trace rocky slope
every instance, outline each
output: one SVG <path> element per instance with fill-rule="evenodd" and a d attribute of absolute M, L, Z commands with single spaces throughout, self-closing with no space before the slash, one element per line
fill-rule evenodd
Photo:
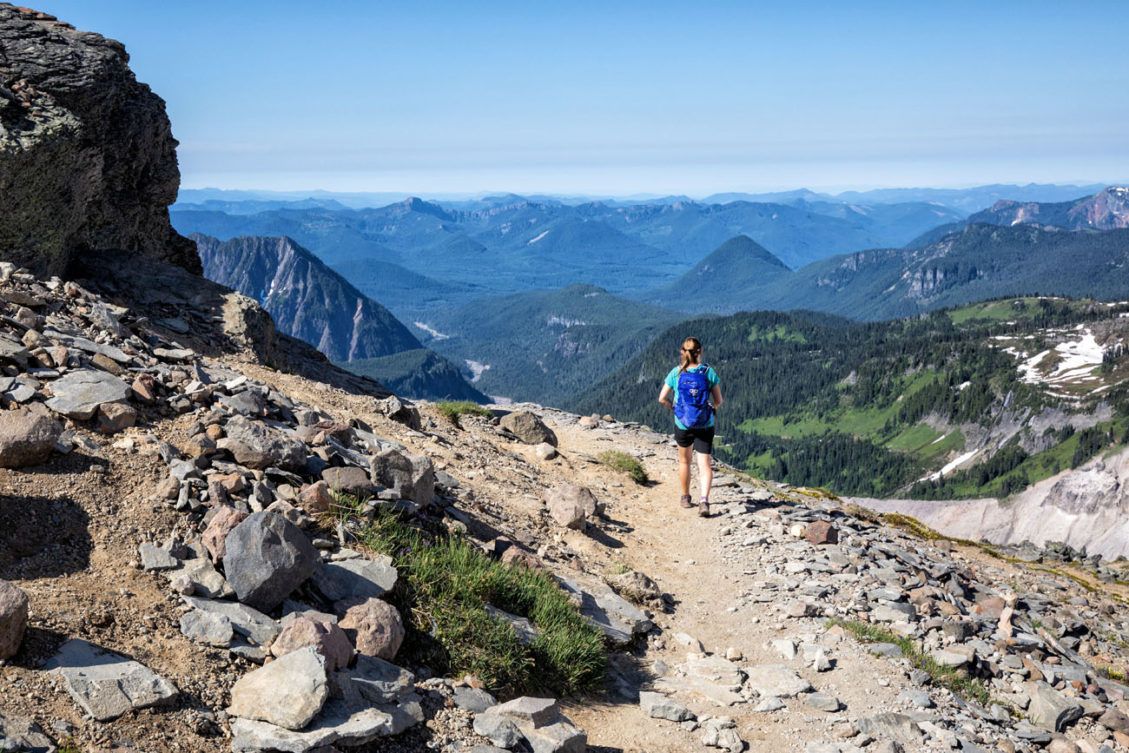
<path fill-rule="evenodd" d="M 821 494 L 722 475 L 714 485 L 715 516 L 706 520 L 675 507 L 673 451 L 666 439 L 638 426 L 522 405 L 508 416 L 448 421 L 426 406 L 384 401 L 262 366 L 251 351 L 206 355 L 190 346 L 217 324 L 200 319 L 189 337 L 72 283 L 35 278 L 0 266 L 5 429 L 1 434 L 0 643 L 12 659 L 0 675 L 0 723 L 8 740 L 46 750 L 66 739 L 89 751 L 129 741 L 145 750 L 311 750 L 327 745 L 365 750 L 465 750 L 476 745 L 580 752 L 584 745 L 674 753 L 705 745 L 727 750 L 1006 750 L 1125 750 L 1129 689 L 1112 679 L 1126 664 L 1122 590 L 1062 563 L 1030 564 L 973 547 L 920 538 Z M 384 599 L 403 573 L 359 540 L 369 512 L 326 515 L 336 490 L 372 496 L 368 511 L 383 507 L 463 533 L 492 557 L 553 572 L 612 647 L 605 703 L 517 698 L 503 704 L 458 678 L 429 678 L 426 664 L 399 664 L 403 619 Z M 657 482 L 639 487 L 596 458 L 606 448 L 640 459 Z M 565 483 L 582 485 L 596 504 L 576 503 L 556 492 Z M 515 615 L 520 630 L 543 629 L 527 615 Z"/>
<path fill-rule="evenodd" d="M 117 249 L 171 262 L 197 272 L 200 268 L 193 244 L 172 230 L 167 207 L 175 200 L 179 179 L 174 140 L 162 100 L 134 77 L 128 66 L 128 56 L 121 43 L 78 30 L 48 15 L 2 3 L 0 7 L 0 249 L 6 259 L 42 272 L 63 273 L 75 255 L 89 249 Z"/>
<path fill-rule="evenodd" d="M 1067 470 L 1038 482 L 1010 498 L 942 501 L 886 500 L 863 499 L 855 500 L 867 507 L 882 512 L 895 512 L 913 516 L 948 536 L 1011 545 L 1033 544 L 1041 548 L 1060 544 L 1108 559 L 1129 558 L 1129 451 L 1123 448 L 1108 456 L 1097 458 L 1074 470 Z"/>

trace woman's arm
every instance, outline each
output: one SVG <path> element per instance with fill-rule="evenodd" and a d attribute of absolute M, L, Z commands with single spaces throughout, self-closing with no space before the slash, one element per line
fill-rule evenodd
<path fill-rule="evenodd" d="M 712 403 L 715 410 L 721 407 L 724 401 L 719 385 L 714 385 L 711 389 L 711 393 Z"/>
<path fill-rule="evenodd" d="M 672 391 L 669 385 L 664 384 L 658 397 L 658 402 L 663 405 L 669 410 L 673 410 L 673 403 L 670 397 L 672 393 Z"/>

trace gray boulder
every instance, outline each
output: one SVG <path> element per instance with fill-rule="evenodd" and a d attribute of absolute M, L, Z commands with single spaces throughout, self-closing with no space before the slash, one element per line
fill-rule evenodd
<path fill-rule="evenodd" d="M 41 464 L 50 457 L 63 430 L 62 425 L 40 404 L 33 405 L 13 411 L 0 411 L 0 468 L 18 468 Z"/>
<path fill-rule="evenodd" d="M 625 645 L 631 642 L 636 635 L 645 633 L 651 630 L 653 623 L 640 608 L 620 596 L 603 584 L 595 585 L 590 590 L 574 580 L 561 579 L 561 585 L 576 603 L 582 616 L 594 627 L 598 629 L 615 645 Z"/>
<path fill-rule="evenodd" d="M 544 422 L 534 413 L 527 411 L 518 411 L 504 415 L 500 421 L 500 426 L 515 436 L 524 444 L 535 445 L 546 443 L 554 447 L 558 445 L 558 440 L 554 432 L 546 426 Z"/>
<path fill-rule="evenodd" d="M 672 700 L 662 693 L 646 691 L 640 691 L 639 695 L 641 710 L 651 718 L 658 718 L 676 722 L 683 722 L 694 718 L 694 714 L 684 706 Z"/>
<path fill-rule="evenodd" d="M 393 566 L 391 557 L 379 556 L 374 559 L 358 558 L 334 562 L 326 562 L 319 565 L 313 575 L 312 583 L 325 598 L 332 602 L 351 601 L 383 596 L 394 588 L 398 578 L 397 569 Z"/>
<path fill-rule="evenodd" d="M 249 606 L 235 602 L 214 600 L 186 595 L 183 600 L 189 605 L 198 610 L 221 616 L 230 621 L 235 632 L 261 646 L 269 646 L 280 632 L 280 627 L 274 620 Z"/>
<path fill-rule="evenodd" d="M 1073 699 L 1068 698 L 1043 681 L 1028 683 L 1026 688 L 1031 700 L 1027 710 L 1027 715 L 1032 724 L 1052 732 L 1061 732 L 1065 727 L 1081 718 L 1084 712 L 1083 707 Z"/>
<path fill-rule="evenodd" d="M 433 465 L 427 457 L 420 455 L 410 455 L 394 449 L 387 449 L 373 457 L 370 466 L 371 481 L 383 487 L 394 490 L 403 499 L 408 499 L 423 507 L 431 505 L 435 495 L 436 477 Z"/>
<path fill-rule="evenodd" d="M 226 436 L 217 441 L 217 447 L 231 453 L 239 463 L 251 468 L 262 469 L 272 466 L 292 471 L 301 470 L 305 467 L 307 454 L 305 445 L 301 441 L 263 423 L 240 415 L 230 418 L 224 427 Z"/>
<path fill-rule="evenodd" d="M 319 559 L 316 551 L 304 533 L 280 515 L 266 511 L 251 514 L 226 536 L 224 564 L 228 582 L 240 601 L 262 611 L 270 611 L 315 572 Z"/>
<path fill-rule="evenodd" d="M 174 699 L 178 694 L 177 688 L 169 681 L 138 662 L 100 648 L 80 639 L 72 639 L 61 646 L 55 656 L 43 668 L 61 676 L 67 692 L 82 710 L 97 721 L 112 720 L 134 709 L 144 708 Z"/>
<path fill-rule="evenodd" d="M 131 391 L 129 386 L 120 379 L 106 372 L 92 369 L 79 369 L 70 372 L 51 383 L 50 387 L 54 396 L 46 401 L 46 406 L 55 412 L 77 420 L 86 420 L 92 418 L 100 406 L 107 403 L 127 401 Z"/>
<path fill-rule="evenodd" d="M 200 610 L 193 610 L 182 615 L 179 621 L 181 633 L 186 637 L 195 642 L 218 647 L 226 647 L 231 644 L 234 634 L 232 622 L 225 616 Z"/>

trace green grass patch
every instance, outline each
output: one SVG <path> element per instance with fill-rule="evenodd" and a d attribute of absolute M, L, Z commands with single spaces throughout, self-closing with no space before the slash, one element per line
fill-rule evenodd
<path fill-rule="evenodd" d="M 71 737 L 60 743 L 57 749 L 57 753 L 82 753 L 81 749 L 76 742 Z"/>
<path fill-rule="evenodd" d="M 924 462 L 935 460 L 946 457 L 953 451 L 959 451 L 965 449 L 965 438 L 961 430 L 954 430 L 939 441 L 928 444 L 916 451 L 915 455 Z"/>
<path fill-rule="evenodd" d="M 408 634 L 400 654 L 449 676 L 471 673 L 503 695 L 537 691 L 568 695 L 594 690 L 605 677 L 606 653 L 602 634 L 588 624 L 558 584 L 546 573 L 493 561 L 466 539 L 440 530 L 428 530 L 391 512 L 381 512 L 358 533 L 363 545 L 392 557 L 401 577 L 389 598 L 404 616 Z M 523 644 L 510 624 L 487 613 L 487 605 L 530 619 L 540 633 L 528 646 Z"/>
<path fill-rule="evenodd" d="M 807 337 L 800 331 L 790 328 L 785 324 L 781 323 L 774 326 L 762 326 L 755 323 L 750 329 L 747 342 L 756 343 L 786 342 L 802 344 L 807 342 Z"/>
<path fill-rule="evenodd" d="M 461 416 L 468 415 L 489 418 L 493 417 L 493 412 L 479 404 L 469 401 L 445 401 L 436 404 L 436 408 L 444 417 L 456 424 Z"/>
<path fill-rule="evenodd" d="M 840 627 L 854 635 L 860 641 L 866 643 L 889 643 L 897 645 L 914 667 L 929 674 L 932 679 L 937 685 L 946 688 L 967 700 L 973 700 L 986 708 L 992 700 L 988 688 L 982 681 L 954 668 L 941 666 L 928 655 L 919 650 L 914 642 L 887 629 L 873 624 L 852 620 L 832 619 L 829 624 Z"/>
<path fill-rule="evenodd" d="M 647 483 L 649 478 L 643 465 L 634 457 L 621 451 L 609 450 L 599 454 L 597 458 L 600 463 L 612 469 L 626 474 L 634 481 L 639 484 Z"/>
<path fill-rule="evenodd" d="M 904 429 L 885 443 L 886 447 L 892 450 L 909 453 L 916 453 L 944 436 L 939 432 L 925 424 L 915 424 Z"/>
<path fill-rule="evenodd" d="M 1036 297 L 1025 297 L 1023 298 L 998 300 L 961 307 L 948 312 L 950 319 L 954 325 L 960 325 L 976 321 L 995 322 L 1018 321 L 1031 318 L 1041 311 Z"/>

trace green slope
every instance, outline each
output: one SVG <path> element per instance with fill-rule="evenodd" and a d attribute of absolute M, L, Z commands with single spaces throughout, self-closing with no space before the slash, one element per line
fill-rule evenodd
<path fill-rule="evenodd" d="M 913 487 L 920 496 L 949 497 L 1011 492 L 1089 457 L 1110 441 L 1122 441 L 1129 400 L 1125 397 L 1129 365 L 1120 354 L 1094 372 L 1099 381 L 1075 387 L 1078 400 L 1058 397 L 1071 389 L 1058 383 L 1051 389 L 1022 381 L 1016 347 L 1033 354 L 1080 336 L 1078 326 L 1089 327 L 1111 343 L 1129 341 L 1129 327 L 1119 315 L 1129 307 L 1051 299 L 1010 299 L 888 322 L 859 323 L 820 314 L 759 312 L 691 320 L 670 329 L 575 406 L 581 412 L 608 412 L 666 429 L 671 419 L 654 401 L 662 378 L 673 364 L 678 343 L 691 333 L 705 340 L 705 359 L 720 372 L 727 403 L 719 413 L 720 455 L 758 474 L 797 484 L 825 486 L 840 492 L 882 496 L 907 491 L 917 480 L 935 472 L 966 450 L 966 429 L 986 445 L 968 473 Z M 1088 417 L 1099 400 L 1112 406 L 1114 417 L 1093 430 L 1102 440 L 1046 430 L 1047 421 L 1093 423 Z"/>

